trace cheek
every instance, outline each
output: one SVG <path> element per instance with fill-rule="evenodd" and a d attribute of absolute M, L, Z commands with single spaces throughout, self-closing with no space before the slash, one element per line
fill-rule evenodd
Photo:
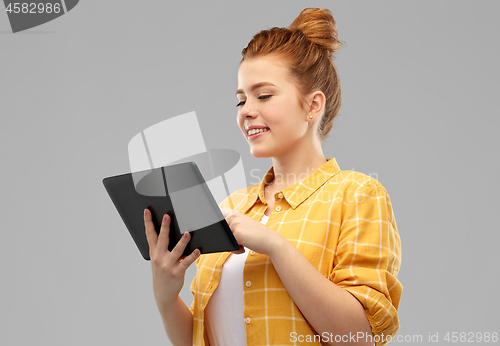
<path fill-rule="evenodd" d="M 287 121 L 287 114 L 286 109 L 278 104 L 274 104 L 276 105 L 269 106 L 266 110 L 267 117 L 266 118 L 266 122 L 268 126 L 273 127 L 274 127 L 275 130 L 279 130 L 289 125 Z"/>
<path fill-rule="evenodd" d="M 240 129 L 243 127 L 244 123 L 244 119 L 240 114 L 238 111 L 236 119 L 237 124 Z"/>
<path fill-rule="evenodd" d="M 280 132 L 284 132 L 292 136 L 294 136 L 293 134 L 301 131 L 301 129 L 304 124 L 301 119 L 295 108 L 291 107 L 286 107 L 286 105 L 282 105 L 281 107 L 276 107 L 272 111 L 272 118 L 269 122 L 269 126 L 274 125 L 276 130 Z"/>

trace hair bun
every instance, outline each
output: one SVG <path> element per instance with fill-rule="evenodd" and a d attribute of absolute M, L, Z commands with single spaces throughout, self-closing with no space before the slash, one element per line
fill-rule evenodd
<path fill-rule="evenodd" d="M 292 30 L 298 30 L 302 32 L 308 40 L 325 48 L 332 53 L 338 51 L 342 48 L 342 44 L 338 39 L 336 23 L 331 13 L 328 9 L 310 8 L 305 8 L 287 29 Z"/>

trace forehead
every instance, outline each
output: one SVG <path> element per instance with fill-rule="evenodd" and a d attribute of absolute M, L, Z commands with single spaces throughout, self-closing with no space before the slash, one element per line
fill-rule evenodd
<path fill-rule="evenodd" d="M 278 57 L 267 56 L 263 57 L 257 57 L 245 60 L 241 63 L 238 73 L 238 88 L 244 90 L 249 88 L 254 84 L 264 82 L 269 82 L 278 86 L 283 86 L 291 82 L 289 70 L 284 62 L 280 61 Z"/>

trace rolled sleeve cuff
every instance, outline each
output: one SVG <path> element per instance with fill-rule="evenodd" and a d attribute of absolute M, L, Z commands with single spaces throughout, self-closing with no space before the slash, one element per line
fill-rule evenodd
<path fill-rule="evenodd" d="M 362 304 L 373 333 L 376 346 L 381 346 L 386 344 L 396 335 L 400 328 L 399 318 L 397 310 L 385 296 L 385 295 L 367 286 L 345 286 L 339 285 L 344 289 L 350 293 Z"/>

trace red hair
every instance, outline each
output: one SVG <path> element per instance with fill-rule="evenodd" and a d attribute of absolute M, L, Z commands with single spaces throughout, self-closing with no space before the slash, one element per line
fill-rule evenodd
<path fill-rule="evenodd" d="M 317 90 L 322 91 L 326 98 L 324 113 L 319 126 L 319 135 L 322 142 L 327 138 L 332 128 L 334 119 L 339 112 L 341 104 L 341 92 L 339 76 L 333 61 L 333 53 L 341 49 L 342 44 L 337 37 L 336 23 L 330 11 L 326 9 L 305 8 L 287 29 L 275 27 L 257 33 L 242 51 L 242 62 L 246 59 L 272 54 L 277 55 L 286 61 L 292 76 L 296 82 L 298 88 L 304 95 Z"/>

